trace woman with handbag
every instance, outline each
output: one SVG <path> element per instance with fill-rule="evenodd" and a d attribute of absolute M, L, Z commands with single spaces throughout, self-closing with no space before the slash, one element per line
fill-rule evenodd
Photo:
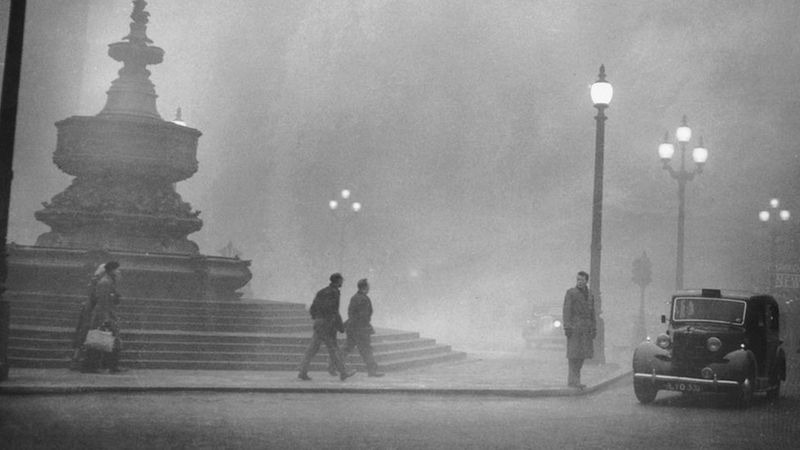
<path fill-rule="evenodd" d="M 90 326 L 91 314 L 96 302 L 94 296 L 97 283 L 105 272 L 105 264 L 100 264 L 93 274 L 90 280 L 87 291 L 87 298 L 81 305 L 78 319 L 72 341 L 73 354 L 69 366 L 70 370 L 80 370 L 83 365 L 85 357 L 85 350 L 84 345 Z"/>
<path fill-rule="evenodd" d="M 108 368 L 110 373 L 118 373 L 123 371 L 119 366 L 119 357 L 122 345 L 119 335 L 119 326 L 116 312 L 120 299 L 116 289 L 116 285 L 121 276 L 119 263 L 115 261 L 110 261 L 103 265 L 104 271 L 95 285 L 93 294 L 94 306 L 91 312 L 90 328 L 84 346 L 86 354 L 82 371 L 86 373 L 98 373 L 102 367 Z M 110 338 L 109 331 L 114 340 L 109 342 Z"/>

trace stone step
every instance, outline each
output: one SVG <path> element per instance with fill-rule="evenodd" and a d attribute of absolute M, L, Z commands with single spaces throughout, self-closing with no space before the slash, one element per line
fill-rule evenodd
<path fill-rule="evenodd" d="M 169 299 L 161 299 L 134 297 L 125 297 L 123 294 L 121 306 L 128 306 L 148 308 L 174 308 L 243 311 L 241 310 L 256 311 L 305 311 L 307 305 L 300 303 L 281 302 L 265 300 L 227 300 L 223 301 L 203 300 Z M 81 305 L 88 298 L 84 295 L 53 294 L 47 293 L 31 293 L 15 291 L 5 291 L 3 297 L 12 304 L 19 303 L 53 305 Z"/>
<path fill-rule="evenodd" d="M 310 321 L 294 324 L 277 321 L 273 323 L 267 323 L 258 325 L 254 324 L 203 322 L 189 322 L 185 321 L 175 322 L 152 322 L 132 321 L 121 318 L 120 323 L 120 329 L 163 330 L 204 331 L 250 332 L 252 333 L 263 332 L 286 333 L 312 331 L 312 325 Z M 16 325 L 68 327 L 74 327 L 76 322 L 69 319 L 55 319 L 49 318 L 12 316 L 12 323 Z"/>
<path fill-rule="evenodd" d="M 173 351 L 131 350 L 124 348 L 121 355 L 121 361 L 220 361 L 240 362 L 255 361 L 290 362 L 299 363 L 302 359 L 305 349 L 301 348 L 293 352 L 245 352 Z M 443 345 L 433 345 L 416 348 L 375 352 L 374 357 L 379 364 L 396 359 L 405 359 L 413 357 L 421 357 L 449 352 L 451 347 Z M 68 360 L 73 352 L 69 349 L 61 350 L 48 350 L 33 348 L 11 347 L 8 354 L 9 358 L 61 359 Z M 323 347 L 314 358 L 313 361 L 318 363 L 327 362 L 328 358 L 327 352 Z M 361 359 L 356 350 L 355 351 L 348 355 L 348 361 L 357 362 Z"/>
<path fill-rule="evenodd" d="M 135 369 L 228 370 L 296 370 L 302 356 L 311 340 L 312 324 L 305 305 L 281 302 L 255 301 L 211 301 L 125 298 L 119 308 L 121 335 L 124 345 L 121 357 L 123 364 Z M 85 296 L 53 294 L 11 292 L 8 296 L 11 306 L 11 320 L 9 340 L 9 361 L 12 366 L 66 368 L 72 353 L 71 340 Z M 466 355 L 413 332 L 378 328 L 372 339 L 376 359 L 383 370 L 395 370 L 460 359 Z M 313 361 L 311 370 L 326 370 L 328 357 L 324 345 Z M 348 364 L 363 370 L 363 362 L 355 350 L 348 358 Z M 344 335 L 340 335 L 340 345 L 344 345 Z"/>
<path fill-rule="evenodd" d="M 169 330 L 144 330 L 122 329 L 121 336 L 124 341 L 163 342 L 185 342 L 197 344 L 230 343 L 308 345 L 311 338 L 311 330 L 297 333 L 271 334 L 263 332 L 254 333 L 234 332 L 200 332 Z M 70 343 L 75 328 L 55 327 L 27 326 L 12 324 L 10 328 L 10 338 L 55 339 Z M 376 328 L 376 334 L 371 337 L 373 345 L 384 342 L 421 339 L 419 333 L 399 330 Z"/>
<path fill-rule="evenodd" d="M 121 316 L 134 315 L 170 316 L 189 317 L 203 317 L 250 318 L 256 317 L 277 319 L 290 318 L 302 318 L 310 320 L 308 312 L 303 309 L 281 309 L 258 311 L 238 310 L 225 308 L 217 310 L 205 308 L 177 307 L 144 307 L 128 305 L 121 305 L 116 309 Z M 40 303 L 10 302 L 10 309 L 12 316 L 19 315 L 42 315 L 72 317 L 77 317 L 81 312 L 83 303 L 72 304 L 68 303 Z"/>
<path fill-rule="evenodd" d="M 263 301 L 222 301 L 218 302 L 194 300 L 158 300 L 139 298 L 123 298 L 119 306 L 123 310 L 147 310 L 167 313 L 182 314 L 197 311 L 211 312 L 223 314 L 250 314 L 254 313 L 278 315 L 287 314 L 307 314 L 305 304 Z M 87 300 L 85 296 L 55 296 L 51 295 L 41 296 L 4 294 L 4 299 L 10 302 L 11 307 L 32 308 L 59 310 L 79 310 L 83 303 Z"/>
<path fill-rule="evenodd" d="M 245 361 L 236 362 L 228 361 L 164 361 L 142 360 L 135 361 L 122 359 L 121 363 L 126 367 L 134 369 L 189 370 L 241 370 L 264 371 L 297 371 L 299 361 Z M 466 358 L 466 353 L 450 351 L 445 353 L 416 358 L 406 358 L 380 363 L 380 370 L 389 372 L 447 362 L 454 362 Z M 67 359 L 43 359 L 14 357 L 9 359 L 10 367 L 31 368 L 66 368 L 68 364 Z M 312 362 L 310 372 L 325 372 L 327 368 L 327 362 Z M 364 364 L 359 361 L 347 366 L 362 371 L 366 371 Z"/>
<path fill-rule="evenodd" d="M 295 343 L 204 343 L 157 341 L 150 342 L 146 341 L 126 340 L 123 334 L 125 351 L 160 351 L 185 352 L 198 351 L 198 347 L 202 347 L 202 351 L 207 352 L 230 353 L 234 352 L 243 353 L 300 353 L 304 352 L 311 339 L 300 340 Z M 25 338 L 13 337 L 9 339 L 9 347 L 28 351 L 56 351 L 68 353 L 72 351 L 70 344 L 67 340 L 60 339 Z M 436 345 L 436 340 L 421 338 L 408 340 L 388 340 L 373 342 L 373 348 L 375 352 L 381 352 L 417 348 Z M 340 338 L 339 345 L 344 346 L 345 340 Z"/>
<path fill-rule="evenodd" d="M 142 322 L 155 323 L 217 324 L 224 325 L 267 326 L 285 324 L 312 326 L 312 320 L 307 316 L 264 317 L 256 315 L 245 316 L 185 315 L 142 313 L 127 313 L 123 312 L 118 313 L 121 323 L 134 324 L 128 325 L 138 329 L 137 324 Z M 19 323 L 61 326 L 76 325 L 79 317 L 79 312 L 67 314 L 55 312 L 48 312 L 36 313 L 29 311 L 11 310 L 12 321 Z"/>

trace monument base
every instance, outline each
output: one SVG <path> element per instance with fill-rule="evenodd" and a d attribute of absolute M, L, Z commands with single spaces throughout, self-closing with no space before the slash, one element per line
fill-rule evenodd
<path fill-rule="evenodd" d="M 251 261 L 224 257 L 154 253 L 142 253 L 108 250 L 72 249 L 55 247 L 27 246 L 11 243 L 7 245 L 8 259 L 8 273 L 6 289 L 15 291 L 81 295 L 86 294 L 90 277 L 99 265 L 110 260 L 119 261 L 122 271 L 122 276 L 118 286 L 121 293 L 129 297 L 206 300 L 237 300 L 242 296 L 237 290 L 243 287 L 252 277 L 249 267 Z"/>

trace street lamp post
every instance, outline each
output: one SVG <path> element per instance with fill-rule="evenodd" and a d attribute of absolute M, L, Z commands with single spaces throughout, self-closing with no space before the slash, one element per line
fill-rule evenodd
<path fill-rule="evenodd" d="M 634 338 L 633 343 L 637 344 L 647 337 L 647 331 L 645 313 L 645 290 L 652 280 L 652 265 L 646 253 L 643 251 L 642 256 L 633 261 L 632 281 L 640 287 L 640 293 L 639 316 L 636 324 L 634 328 Z"/>
<path fill-rule="evenodd" d="M 340 209 L 340 201 L 343 202 L 349 201 L 351 194 L 351 190 L 345 189 L 340 192 L 341 200 L 329 200 L 329 208 L 339 221 L 339 241 L 338 258 L 337 262 L 339 271 L 343 271 L 343 264 L 346 245 L 346 225 L 348 220 L 353 216 L 349 214 L 347 207 Z M 362 208 L 362 204 L 359 202 L 349 202 L 349 209 L 354 214 L 359 212 Z"/>
<path fill-rule="evenodd" d="M 692 132 L 687 123 L 685 114 L 682 119 L 682 125 L 676 129 L 676 136 L 680 149 L 680 165 L 677 171 L 669 164 L 675 152 L 675 146 L 669 142 L 669 132 L 665 134 L 664 142 L 658 147 L 658 152 L 663 164 L 663 168 L 669 172 L 672 178 L 678 182 L 678 199 L 679 203 L 678 218 L 676 272 L 676 289 L 683 289 L 684 262 L 684 250 L 685 194 L 686 184 L 693 179 L 695 175 L 702 173 L 703 167 L 708 157 L 708 151 L 703 145 L 702 136 L 699 141 L 699 146 L 693 149 L 692 156 L 695 163 L 695 171 L 690 171 L 686 169 L 685 155 L 688 142 L 691 140 Z"/>
<path fill-rule="evenodd" d="M 759 211 L 759 220 L 766 225 L 770 225 L 775 222 L 775 225 L 769 226 L 770 244 L 770 291 L 777 289 L 777 249 L 779 230 L 777 226 L 778 220 L 781 222 L 787 222 L 791 217 L 790 211 L 785 209 L 779 209 L 780 203 L 780 199 L 774 198 L 770 200 L 772 213 L 768 210 Z M 772 220 L 774 216 L 775 220 Z"/>
<path fill-rule="evenodd" d="M 605 110 L 609 105 L 613 94 L 613 86 L 606 80 L 605 67 L 601 64 L 598 79 L 591 87 L 590 93 L 593 104 L 597 110 L 596 121 L 595 159 L 592 217 L 592 227 L 590 257 L 590 289 L 595 298 L 596 329 L 597 333 L 594 343 L 594 362 L 605 363 L 604 340 L 604 325 L 602 317 L 602 300 L 600 288 L 602 220 L 603 178 L 605 122 L 606 121 Z"/>

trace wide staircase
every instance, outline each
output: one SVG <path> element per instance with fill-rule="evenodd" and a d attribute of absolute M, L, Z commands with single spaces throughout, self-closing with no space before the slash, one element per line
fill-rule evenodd
<path fill-rule="evenodd" d="M 125 298 L 119 309 L 123 350 L 121 356 L 123 366 L 135 369 L 238 370 L 296 370 L 311 339 L 312 324 L 304 304 L 256 300 L 228 301 L 205 301 L 141 298 Z M 14 367 L 39 368 L 67 368 L 72 351 L 71 341 L 84 296 L 7 291 L 3 297 L 9 302 L 11 316 L 8 349 L 9 366 Z M 413 332 L 377 328 L 372 340 L 376 360 L 383 372 L 463 359 L 466 355 Z M 327 353 L 323 347 L 312 362 L 311 370 L 325 370 L 327 366 Z M 363 371 L 367 370 L 356 350 L 348 356 L 348 366 Z"/>

